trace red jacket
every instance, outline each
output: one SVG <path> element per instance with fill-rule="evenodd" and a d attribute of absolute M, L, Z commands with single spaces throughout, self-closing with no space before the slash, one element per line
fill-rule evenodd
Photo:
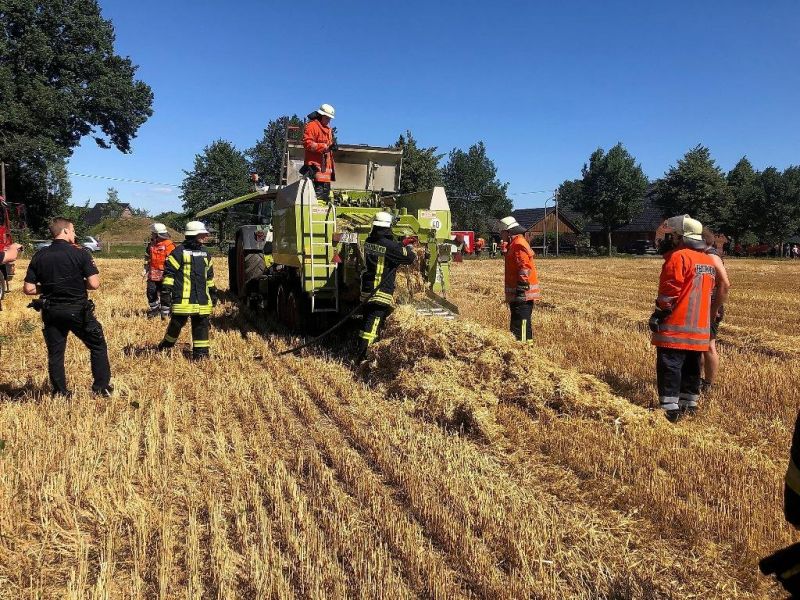
<path fill-rule="evenodd" d="M 332 181 L 332 177 L 334 170 L 334 162 L 332 154 L 329 149 L 333 141 L 333 136 L 331 128 L 322 124 L 319 120 L 312 120 L 306 124 L 303 136 L 303 144 L 305 151 L 304 164 L 315 166 L 318 170 L 315 180 L 319 182 L 328 183 Z"/>
<path fill-rule="evenodd" d="M 537 272 L 533 259 L 535 255 L 524 235 L 519 234 L 513 237 L 508 245 L 505 257 L 505 284 L 506 302 L 538 301 L 541 297 Z"/>
<path fill-rule="evenodd" d="M 716 268 L 711 257 L 703 251 L 686 248 L 680 248 L 667 254 L 662 268 L 656 305 L 659 310 L 670 311 L 668 315 L 660 321 L 657 332 L 652 333 L 652 344 L 659 347 L 706 352 L 709 348 L 711 317 L 710 313 L 712 294 L 716 286 Z"/>
<path fill-rule="evenodd" d="M 175 248 L 175 244 L 169 239 L 160 239 L 155 242 L 151 241 L 146 250 L 146 262 L 145 267 L 149 281 L 162 281 L 164 276 L 165 261 Z"/>

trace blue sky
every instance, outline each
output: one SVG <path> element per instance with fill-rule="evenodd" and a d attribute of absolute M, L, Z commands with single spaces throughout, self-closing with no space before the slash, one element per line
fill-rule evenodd
<path fill-rule="evenodd" d="M 335 105 L 341 142 L 388 145 L 409 128 L 422 145 L 437 145 L 442 153 L 483 139 L 503 181 L 508 181 L 516 208 L 541 206 L 547 195 L 524 193 L 553 188 L 566 178 L 576 177 L 592 150 L 622 141 L 652 179 L 658 177 L 690 148 L 699 143 L 709 146 L 718 162 L 727 171 L 745 153 L 757 168 L 800 164 L 800 4 L 794 0 L 684 2 L 600 1 L 530 2 L 309 2 L 101 0 L 103 13 L 117 28 L 117 51 L 141 66 L 138 75 L 155 90 L 154 115 L 140 130 L 131 155 L 97 148 L 89 137 L 69 161 L 72 172 L 178 185 L 202 148 L 215 139 L 226 138 L 242 149 L 252 146 L 269 120 L 283 114 L 305 115 L 324 101 Z M 153 212 L 180 208 L 179 190 L 170 186 L 119 183 L 73 176 L 73 204 L 102 201 L 109 184 L 119 188 L 123 200 Z"/>

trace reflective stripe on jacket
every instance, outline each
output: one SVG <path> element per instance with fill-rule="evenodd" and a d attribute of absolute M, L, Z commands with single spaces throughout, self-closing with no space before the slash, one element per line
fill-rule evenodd
<path fill-rule="evenodd" d="M 652 333 L 652 344 L 659 347 L 685 350 L 706 351 L 709 347 L 711 318 L 710 311 L 712 293 L 716 285 L 716 269 L 711 258 L 704 251 L 683 247 L 666 254 L 662 268 L 656 305 L 659 310 L 670 312 L 667 316 L 661 320 L 657 332 Z"/>
<path fill-rule="evenodd" d="M 505 255 L 505 296 L 507 302 L 539 301 L 541 296 L 537 272 L 533 259 L 535 255 L 524 235 L 519 234 L 513 237 L 508 245 Z"/>
<path fill-rule="evenodd" d="M 324 183 L 328 183 L 332 181 L 332 174 L 334 170 L 334 161 L 329 149 L 333 141 L 332 128 L 323 125 L 320 121 L 315 119 L 307 123 L 304 130 L 303 139 L 303 145 L 305 150 L 304 161 L 304 165 L 312 165 L 319 169 L 314 180 Z"/>
<path fill-rule="evenodd" d="M 178 315 L 189 315 L 194 314 L 207 315 L 212 313 L 211 289 L 215 287 L 213 266 L 210 255 L 202 245 L 187 242 L 176 247 L 166 260 L 165 267 L 164 285 L 172 288 L 172 313 Z"/>
<path fill-rule="evenodd" d="M 146 267 L 148 280 L 153 281 L 161 281 L 164 276 L 165 263 L 167 258 L 175 248 L 175 243 L 168 239 L 161 239 L 155 243 L 151 241 L 146 250 Z"/>
<path fill-rule="evenodd" d="M 376 290 L 375 294 L 370 298 L 369 302 L 390 306 L 394 304 L 393 295 L 395 288 L 396 271 L 398 266 L 413 264 L 416 260 L 417 256 L 412 246 L 403 246 L 393 238 L 390 229 L 375 227 L 367 239 L 364 247 L 366 267 L 361 278 L 361 300 L 366 300 Z"/>

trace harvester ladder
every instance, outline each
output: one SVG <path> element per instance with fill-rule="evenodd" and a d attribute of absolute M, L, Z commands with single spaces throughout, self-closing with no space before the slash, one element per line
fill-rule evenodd
<path fill-rule="evenodd" d="M 336 206 L 332 203 L 328 203 L 324 219 L 315 219 L 314 207 L 309 207 L 308 213 L 309 217 L 309 240 L 311 269 L 311 313 L 339 312 L 339 284 L 336 272 L 337 264 L 333 262 L 333 236 L 336 230 Z M 334 306 L 321 308 L 316 305 L 316 296 L 317 292 L 316 281 L 316 268 L 324 268 L 326 272 L 325 279 L 327 283 L 333 280 Z M 314 241 L 314 225 L 322 225 L 325 232 L 324 241 Z M 316 248 L 324 248 L 325 261 L 320 264 L 316 259 Z M 332 215 L 332 219 L 327 218 Z"/>

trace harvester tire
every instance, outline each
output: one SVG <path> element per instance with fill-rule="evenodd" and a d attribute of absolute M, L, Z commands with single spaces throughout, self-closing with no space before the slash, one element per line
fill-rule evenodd
<path fill-rule="evenodd" d="M 302 292 L 296 286 L 289 282 L 284 282 L 279 285 L 277 293 L 276 306 L 276 314 L 278 322 L 285 326 L 289 331 L 298 332 L 306 330 L 309 315 L 306 309 L 306 302 Z"/>
<path fill-rule="evenodd" d="M 238 280 L 237 275 L 236 246 L 233 246 L 228 249 L 228 268 L 229 290 L 233 295 L 238 295 Z"/>

